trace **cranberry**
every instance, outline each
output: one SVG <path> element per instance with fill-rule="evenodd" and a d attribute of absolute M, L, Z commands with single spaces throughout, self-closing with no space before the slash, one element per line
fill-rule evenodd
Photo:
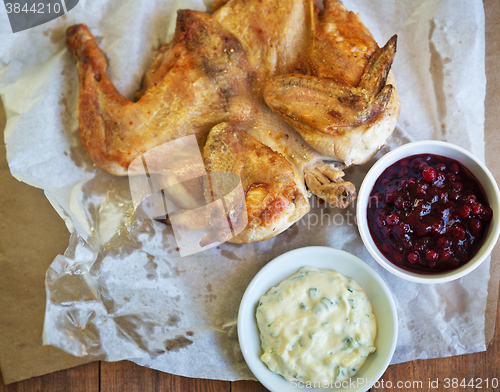
<path fill-rule="evenodd" d="M 404 249 L 407 251 L 413 249 L 413 245 L 411 241 L 412 240 L 407 239 L 403 239 L 402 241 Z"/>
<path fill-rule="evenodd" d="M 385 187 L 389 185 L 391 182 L 392 181 L 388 178 L 384 178 L 383 180 L 382 178 L 381 185 Z"/>
<path fill-rule="evenodd" d="M 401 222 L 399 225 L 400 231 L 404 234 L 409 233 L 411 230 L 411 228 L 409 224 L 404 222 Z"/>
<path fill-rule="evenodd" d="M 455 174 L 458 174 L 460 170 L 460 164 L 456 161 L 455 161 L 451 163 L 450 168 Z"/>
<path fill-rule="evenodd" d="M 399 215 L 396 213 L 392 213 L 386 217 L 386 223 L 390 226 L 394 226 L 398 224 L 400 219 Z"/>
<path fill-rule="evenodd" d="M 481 214 L 484 210 L 482 204 L 480 203 L 474 203 L 472 206 L 472 213 L 473 215 L 477 215 Z"/>
<path fill-rule="evenodd" d="M 395 263 L 400 264 L 404 262 L 405 254 L 401 252 L 394 252 L 392 256 L 392 259 Z"/>
<path fill-rule="evenodd" d="M 400 165 L 404 167 L 410 167 L 410 163 L 409 159 L 404 159 L 400 161 Z"/>
<path fill-rule="evenodd" d="M 424 160 L 420 157 L 418 157 L 414 159 L 411 162 L 411 166 L 414 168 L 418 168 L 419 166 L 423 161 Z"/>
<path fill-rule="evenodd" d="M 466 231 L 464 227 L 460 224 L 457 223 L 453 226 L 452 231 L 452 235 L 454 239 L 460 241 L 460 240 L 464 240 L 466 236 Z"/>
<path fill-rule="evenodd" d="M 477 234 L 481 231 L 482 227 L 482 224 L 480 220 L 476 218 L 472 218 L 469 222 L 469 231 L 473 234 Z"/>
<path fill-rule="evenodd" d="M 457 201 L 460 197 L 460 193 L 457 191 L 453 191 L 449 193 L 449 198 L 454 201 Z"/>
<path fill-rule="evenodd" d="M 442 163 L 438 163 L 436 166 L 436 169 L 442 172 L 444 172 L 446 169 L 446 164 Z"/>
<path fill-rule="evenodd" d="M 481 219 L 482 218 L 484 222 L 487 222 L 491 221 L 493 213 L 492 209 L 488 207 L 486 207 L 481 215 Z"/>
<path fill-rule="evenodd" d="M 427 246 L 425 244 L 421 243 L 419 243 L 415 242 L 413 246 L 413 251 L 420 253 L 422 253 L 426 251 L 427 250 Z"/>
<path fill-rule="evenodd" d="M 420 196 L 425 196 L 427 192 L 428 185 L 426 184 L 420 184 L 417 188 L 417 194 Z"/>
<path fill-rule="evenodd" d="M 451 257 L 452 256 L 452 252 L 450 250 L 446 249 L 439 251 L 439 259 L 443 261 L 448 261 Z"/>
<path fill-rule="evenodd" d="M 423 172 L 425 169 L 429 167 L 429 166 L 426 162 L 422 162 L 419 166 L 419 168 L 418 166 L 419 171 Z"/>
<path fill-rule="evenodd" d="M 436 261 L 430 261 L 428 264 L 429 267 L 433 268 L 437 266 L 437 265 Z"/>
<path fill-rule="evenodd" d="M 403 197 L 399 196 L 395 201 L 394 203 L 395 207 L 401 210 L 407 210 L 410 206 L 410 201 L 407 199 Z"/>
<path fill-rule="evenodd" d="M 441 249 L 443 249 L 448 248 L 451 244 L 451 242 L 446 235 L 442 235 L 438 237 L 436 241 L 436 246 Z"/>
<path fill-rule="evenodd" d="M 417 182 L 417 181 L 416 177 L 410 177 L 408 180 L 408 184 L 411 186 L 415 185 Z"/>
<path fill-rule="evenodd" d="M 408 168 L 406 167 L 401 167 L 401 169 L 399 171 L 399 176 L 402 177 L 407 176 L 409 172 Z"/>
<path fill-rule="evenodd" d="M 416 234 L 418 237 L 422 237 L 429 233 L 431 229 L 431 226 L 427 224 L 423 223 L 418 223 L 420 224 L 417 224 L 414 230 Z"/>
<path fill-rule="evenodd" d="M 391 251 L 391 247 L 389 243 L 385 243 L 382 247 L 382 251 L 385 253 L 389 253 Z"/>
<path fill-rule="evenodd" d="M 435 169 L 430 167 L 428 167 L 424 169 L 422 173 L 424 180 L 429 183 L 433 183 L 436 180 L 437 174 Z"/>
<path fill-rule="evenodd" d="M 469 217 L 472 210 L 470 206 L 466 204 L 463 204 L 459 209 L 458 213 L 461 218 L 465 218 Z"/>
<path fill-rule="evenodd" d="M 460 181 L 454 181 L 452 185 L 452 189 L 458 192 L 460 192 L 463 188 L 463 183 L 459 182 Z"/>
<path fill-rule="evenodd" d="M 372 200 L 376 202 L 381 202 L 383 200 L 383 196 L 381 192 L 377 192 L 371 197 L 371 201 Z"/>
<path fill-rule="evenodd" d="M 397 191 L 394 189 L 386 189 L 384 196 L 384 200 L 386 204 L 390 205 L 393 204 L 397 197 Z"/>
<path fill-rule="evenodd" d="M 438 194 L 437 195 L 439 199 L 440 200 L 441 200 L 445 202 L 448 200 L 448 193 L 445 191 L 440 191 L 436 193 Z"/>
<path fill-rule="evenodd" d="M 467 195 L 466 199 L 466 203 L 471 205 L 475 203 L 477 201 L 477 197 L 473 194 L 468 194 L 470 195 Z"/>
<path fill-rule="evenodd" d="M 402 244 L 398 242 L 396 242 L 392 245 L 394 245 L 395 250 L 399 252 L 403 252 L 404 248 Z"/>
<path fill-rule="evenodd" d="M 413 250 L 419 252 L 425 252 L 423 251 L 427 250 L 427 244 L 428 242 L 426 238 L 422 239 L 418 239 L 417 242 L 416 240 L 413 246 Z"/>
<path fill-rule="evenodd" d="M 395 167 L 391 166 L 387 169 L 386 168 L 386 172 L 390 178 L 395 177 L 393 176 L 397 175 L 398 171 Z"/>
<path fill-rule="evenodd" d="M 379 217 L 378 215 L 376 219 L 377 225 L 378 227 L 382 227 L 386 225 L 385 217 L 381 215 L 379 215 Z"/>
<path fill-rule="evenodd" d="M 417 205 L 417 207 L 420 212 L 420 216 L 423 216 L 428 214 L 431 210 L 431 204 L 427 202 L 423 202 L 423 201 Z"/>
<path fill-rule="evenodd" d="M 434 249 L 428 249 L 425 254 L 425 258 L 429 261 L 433 261 L 437 260 L 439 256 L 438 252 Z"/>
<path fill-rule="evenodd" d="M 409 252 L 411 253 L 408 253 L 407 259 L 409 263 L 414 264 L 418 261 L 420 257 L 419 257 L 418 253 L 414 252 Z"/>
<path fill-rule="evenodd" d="M 455 181 L 456 180 L 456 176 L 455 174 L 451 172 L 447 172 L 446 175 L 446 179 L 451 182 Z"/>
<path fill-rule="evenodd" d="M 405 221 L 413 227 L 417 225 L 417 224 L 420 220 L 420 216 L 419 215 L 416 211 L 412 211 L 406 216 Z"/>
<path fill-rule="evenodd" d="M 436 180 L 440 182 L 441 183 L 442 183 L 446 180 L 446 176 L 441 172 L 438 172 L 436 178 Z"/>
<path fill-rule="evenodd" d="M 432 223 L 430 232 L 436 235 L 441 233 L 445 226 L 445 223 L 443 219 L 438 218 L 434 218 Z"/>

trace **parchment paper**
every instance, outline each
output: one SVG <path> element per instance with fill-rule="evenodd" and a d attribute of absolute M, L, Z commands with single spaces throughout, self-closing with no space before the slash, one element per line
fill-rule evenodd
<path fill-rule="evenodd" d="M 485 350 L 484 330 L 489 260 L 470 275 L 456 282 L 433 286 L 412 284 L 394 277 L 380 268 L 363 247 L 354 223 L 354 207 L 341 212 L 312 199 L 312 211 L 288 231 L 264 243 L 239 246 L 228 244 L 185 258 L 180 258 L 169 228 L 155 222 L 135 220 L 126 179 L 115 178 L 96 169 L 86 155 L 78 138 L 76 117 L 77 85 L 76 70 L 63 42 L 65 28 L 74 23 L 86 23 L 101 40 L 100 44 L 110 60 L 109 75 L 120 91 L 129 98 L 137 90 L 154 48 L 171 37 L 177 8 L 205 9 L 202 2 L 112 2 L 80 1 L 79 5 L 65 17 L 23 33 L 11 34 L 6 15 L 0 13 L 0 62 L 0 90 L 8 118 L 5 136 L 9 165 L 14 177 L 42 188 L 73 234 L 66 254 L 55 259 L 47 274 L 47 304 L 44 341 L 77 355 L 110 360 L 131 359 L 142 365 L 186 376 L 227 379 L 252 378 L 242 359 L 236 336 L 236 318 L 239 302 L 248 282 L 264 264 L 285 251 L 308 245 L 334 246 L 354 253 L 375 268 L 391 288 L 399 311 L 400 334 L 394 362 Z M 408 141 L 431 138 L 452 141 L 484 159 L 484 14 L 481 2 L 466 2 L 456 11 L 453 1 L 366 1 L 344 1 L 349 9 L 360 12 L 362 19 L 381 44 L 395 32 L 399 33 L 398 52 L 394 68 L 403 107 L 397 129 L 386 150 Z M 348 178 L 358 186 L 370 165 L 348 170 Z"/>

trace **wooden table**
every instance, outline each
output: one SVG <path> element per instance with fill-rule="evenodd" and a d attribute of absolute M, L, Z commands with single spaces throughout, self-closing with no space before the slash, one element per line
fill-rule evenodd
<path fill-rule="evenodd" d="M 210 392 L 221 392 L 266 391 L 260 383 L 249 381 L 230 382 L 195 379 L 176 376 L 140 367 L 130 362 L 124 361 L 116 363 L 96 362 L 5 386 L 0 381 L 0 392 L 147 392 L 160 391 L 183 392 L 189 391 Z M 419 360 L 390 366 L 382 378 L 385 384 L 392 382 L 393 388 L 372 388 L 371 392 L 388 390 L 401 391 L 493 391 L 491 384 L 486 388 L 486 379 L 500 378 L 500 306 L 496 319 L 496 329 L 493 343 L 486 352 L 453 357 L 428 360 Z M 500 7 L 496 4 L 497 0 L 485 0 L 486 20 L 486 69 L 488 80 L 486 106 L 486 121 L 485 128 L 492 130 L 497 129 L 499 116 L 496 112 L 500 95 L 500 73 L 498 69 L 500 62 Z M 469 387 L 446 388 L 445 378 L 457 378 L 459 384 L 464 378 L 467 384 L 473 378 L 476 384 L 483 379 L 482 388 Z M 487 154 L 497 154 L 500 149 L 500 138 L 494 143 L 488 143 L 486 147 Z M 439 379 L 438 388 L 429 387 L 429 381 Z M 410 382 L 413 386 L 403 385 L 396 389 L 398 382 Z M 494 258 L 493 262 L 498 264 L 500 260 Z M 422 382 L 421 386 L 413 383 Z"/>

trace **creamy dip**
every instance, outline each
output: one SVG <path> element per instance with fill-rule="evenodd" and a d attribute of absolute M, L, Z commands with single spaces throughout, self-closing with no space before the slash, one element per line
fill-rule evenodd
<path fill-rule="evenodd" d="M 282 375 L 286 380 L 316 381 L 325 382 L 346 380 L 357 373 L 370 353 L 375 351 L 374 342 L 377 330 L 375 316 L 372 312 L 371 304 L 365 293 L 357 282 L 334 271 L 321 270 L 311 267 L 302 267 L 298 272 L 271 289 L 261 297 L 257 309 L 256 316 L 260 333 L 261 346 L 264 353 L 260 358 L 272 372 Z"/>

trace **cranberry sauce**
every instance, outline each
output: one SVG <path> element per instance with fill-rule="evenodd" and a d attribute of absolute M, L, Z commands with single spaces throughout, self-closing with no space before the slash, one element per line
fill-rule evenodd
<path fill-rule="evenodd" d="M 372 190 L 367 212 L 368 224 L 373 239 L 378 248 L 393 264 L 410 271 L 424 273 L 436 273 L 454 269 L 466 263 L 477 253 L 487 232 L 492 213 L 485 195 L 479 183 L 469 170 L 458 162 L 442 156 L 425 154 L 412 156 L 401 160 L 388 167 L 379 177 Z"/>

